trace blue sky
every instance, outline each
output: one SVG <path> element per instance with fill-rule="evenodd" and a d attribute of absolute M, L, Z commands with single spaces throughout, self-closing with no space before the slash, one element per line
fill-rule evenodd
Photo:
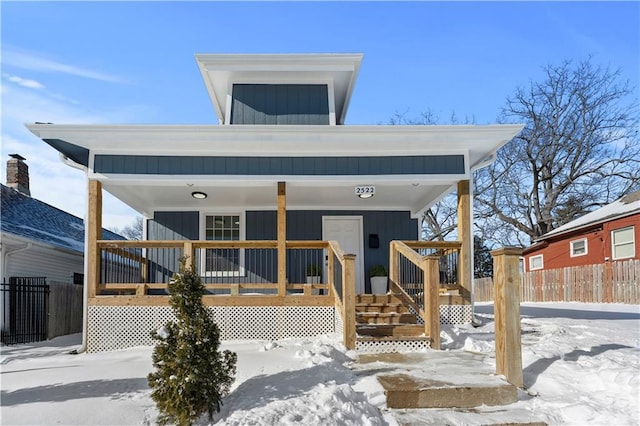
<path fill-rule="evenodd" d="M 60 164 L 56 152 L 25 130 L 24 122 L 214 124 L 218 122 L 194 59 L 194 53 L 364 53 L 364 58 L 347 117 L 347 124 L 385 124 L 396 111 L 412 119 L 429 108 L 445 123 L 453 111 L 460 118 L 473 117 L 478 125 L 495 122 L 506 98 L 518 87 L 542 78 L 541 66 L 592 57 L 594 62 L 620 71 L 636 88 L 640 86 L 640 2 L 156 2 L 5 2 L 0 3 L 2 56 L 2 174 L 4 183 L 6 155 L 18 152 L 28 159 L 33 196 L 79 216 L 84 216 L 85 183 L 83 173 Z M 132 212 L 106 196 L 104 225 L 121 227 L 132 221 Z"/>

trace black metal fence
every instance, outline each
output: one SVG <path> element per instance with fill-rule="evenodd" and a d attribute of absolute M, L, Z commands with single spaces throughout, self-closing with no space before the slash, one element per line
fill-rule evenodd
<path fill-rule="evenodd" d="M 0 283 L 0 305 L 2 309 L 0 328 L 0 343 L 7 345 L 32 342 L 46 340 L 48 332 L 48 317 L 49 287 L 46 283 L 46 277 L 11 277 L 8 283 Z"/>

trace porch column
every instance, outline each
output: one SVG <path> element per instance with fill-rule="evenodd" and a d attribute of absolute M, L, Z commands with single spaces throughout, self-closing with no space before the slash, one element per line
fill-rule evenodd
<path fill-rule="evenodd" d="M 278 295 L 282 297 L 286 296 L 286 212 L 286 182 L 278 182 L 277 203 L 277 248 L 278 270 Z"/>
<path fill-rule="evenodd" d="M 85 230 L 88 234 L 88 269 L 87 283 L 88 285 L 88 294 L 89 298 L 93 298 L 99 293 L 98 289 L 100 281 L 101 263 L 100 251 L 97 246 L 97 241 L 102 238 L 102 187 L 101 182 L 94 180 L 89 180 L 88 209 L 88 223 Z"/>
<path fill-rule="evenodd" d="M 463 180 L 458 182 L 457 189 L 457 213 L 458 241 L 461 242 L 458 265 L 458 277 L 462 295 L 469 303 L 471 300 L 472 276 L 472 268 L 473 260 L 471 257 L 473 237 L 470 196 L 470 180 Z"/>

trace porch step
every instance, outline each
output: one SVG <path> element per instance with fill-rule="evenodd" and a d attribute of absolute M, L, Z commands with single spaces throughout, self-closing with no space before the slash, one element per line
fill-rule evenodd
<path fill-rule="evenodd" d="M 383 338 L 394 337 L 398 338 L 403 337 L 418 337 L 423 335 L 425 330 L 424 325 L 412 324 L 358 324 L 356 327 L 356 332 L 359 337 Z"/>
<path fill-rule="evenodd" d="M 385 294 L 356 294 L 356 304 L 401 304 L 402 302 L 400 298 L 396 295 L 391 293 Z"/>
<path fill-rule="evenodd" d="M 358 313 L 362 312 L 379 313 L 408 313 L 409 309 L 401 303 L 357 303 L 356 306 L 356 312 Z"/>
<path fill-rule="evenodd" d="M 429 408 L 469 408 L 483 406 L 509 405 L 518 401 L 517 388 L 497 376 L 486 376 L 482 384 L 456 384 L 401 373 L 390 375 L 381 375 L 376 378 L 384 388 L 388 407 L 400 409 Z"/>
<path fill-rule="evenodd" d="M 357 323 L 376 324 L 416 324 L 417 322 L 415 315 L 408 313 L 403 313 L 391 312 L 387 313 L 369 312 L 356 312 L 356 319 Z"/>

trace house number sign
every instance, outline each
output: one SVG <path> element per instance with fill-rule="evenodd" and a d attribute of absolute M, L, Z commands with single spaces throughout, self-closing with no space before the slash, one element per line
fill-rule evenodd
<path fill-rule="evenodd" d="M 360 196 L 371 196 L 375 194 L 375 186 L 356 186 L 355 189 L 355 195 Z"/>

